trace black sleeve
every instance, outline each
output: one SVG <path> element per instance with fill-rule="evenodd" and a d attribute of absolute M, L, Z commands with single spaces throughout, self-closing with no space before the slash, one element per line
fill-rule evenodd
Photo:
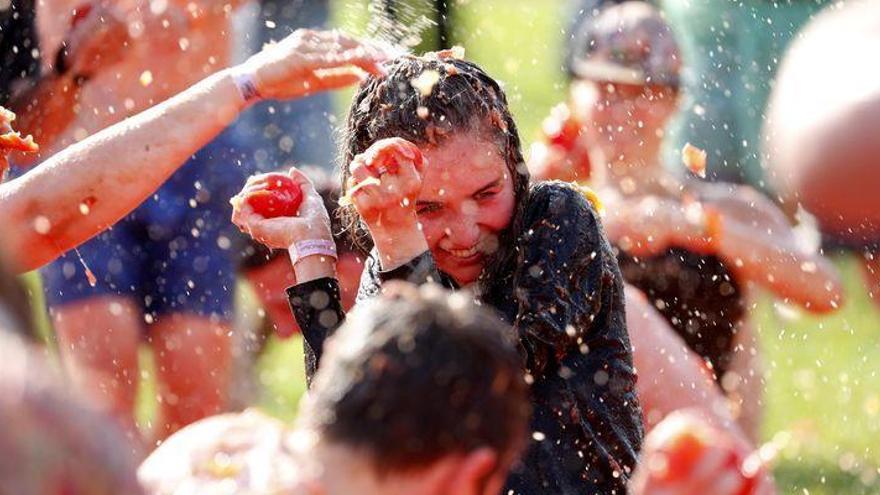
<path fill-rule="evenodd" d="M 345 313 L 342 308 L 338 281 L 333 278 L 322 278 L 293 286 L 287 289 L 289 303 L 304 338 L 304 346 L 306 377 L 309 386 L 318 367 L 326 339 L 333 334 L 345 319 Z M 357 299 L 358 302 L 376 295 L 380 292 L 382 283 L 391 280 L 403 280 L 416 284 L 444 280 L 443 276 L 439 273 L 429 252 L 425 252 L 404 265 L 389 271 L 379 272 L 375 254 L 367 258 Z"/>
<path fill-rule="evenodd" d="M 448 288 L 454 288 L 453 282 L 438 270 L 430 252 L 426 251 L 400 267 L 387 271 L 380 271 L 377 252 L 373 251 L 367 258 L 356 301 L 360 302 L 379 294 L 383 283 L 393 280 L 405 281 L 417 285 L 431 282 L 441 284 Z"/>
<path fill-rule="evenodd" d="M 325 340 L 344 322 L 345 315 L 340 302 L 340 292 L 337 280 L 333 278 L 322 278 L 293 286 L 287 289 L 289 303 L 302 333 L 305 358 L 306 378 L 309 386 L 317 369 L 323 350 Z"/>
<path fill-rule="evenodd" d="M 519 330 L 532 360 L 531 364 L 540 367 L 546 354 L 560 354 L 587 341 L 608 324 L 609 311 L 616 305 L 615 292 L 621 284 L 611 249 L 602 230 L 596 211 L 577 189 L 557 182 L 538 184 L 533 190 L 524 217 L 524 224 L 514 282 L 518 307 L 515 325 Z"/>

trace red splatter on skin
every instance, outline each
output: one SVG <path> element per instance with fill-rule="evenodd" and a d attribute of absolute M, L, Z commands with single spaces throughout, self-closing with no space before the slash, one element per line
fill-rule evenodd
<path fill-rule="evenodd" d="M 257 213 L 265 218 L 286 217 L 296 216 L 303 199 L 303 194 L 299 185 L 288 176 L 283 174 L 269 174 L 264 187 L 248 193 L 245 200 L 253 209 Z"/>

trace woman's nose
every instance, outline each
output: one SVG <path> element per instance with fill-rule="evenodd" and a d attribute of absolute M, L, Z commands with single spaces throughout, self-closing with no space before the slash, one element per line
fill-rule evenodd
<path fill-rule="evenodd" d="M 467 214 L 458 214 L 454 220 L 448 228 L 447 234 L 453 245 L 457 248 L 468 248 L 478 243 L 480 230 L 477 222 L 473 215 Z"/>

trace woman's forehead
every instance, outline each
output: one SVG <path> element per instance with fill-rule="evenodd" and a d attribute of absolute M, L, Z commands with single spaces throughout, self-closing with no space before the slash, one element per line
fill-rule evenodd
<path fill-rule="evenodd" d="M 443 195 L 439 192 L 450 193 L 458 191 L 466 192 L 470 189 L 482 187 L 495 180 L 509 176 L 507 165 L 496 144 L 480 137 L 460 133 L 449 137 L 436 146 L 426 146 L 420 147 L 427 163 L 423 172 L 423 196 Z"/>

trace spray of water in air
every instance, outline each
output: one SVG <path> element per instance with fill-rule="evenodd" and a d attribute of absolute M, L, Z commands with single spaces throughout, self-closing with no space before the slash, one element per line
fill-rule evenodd
<path fill-rule="evenodd" d="M 438 24 L 428 15 L 434 13 L 418 9 L 411 5 L 393 0 L 375 0 L 367 3 L 365 12 L 354 5 L 348 5 L 342 11 L 348 13 L 343 15 L 340 23 L 343 30 L 355 34 L 380 46 L 393 56 L 398 56 L 412 52 L 414 48 L 422 42 L 425 32 Z M 366 24 L 363 20 L 362 15 L 366 15 Z"/>

